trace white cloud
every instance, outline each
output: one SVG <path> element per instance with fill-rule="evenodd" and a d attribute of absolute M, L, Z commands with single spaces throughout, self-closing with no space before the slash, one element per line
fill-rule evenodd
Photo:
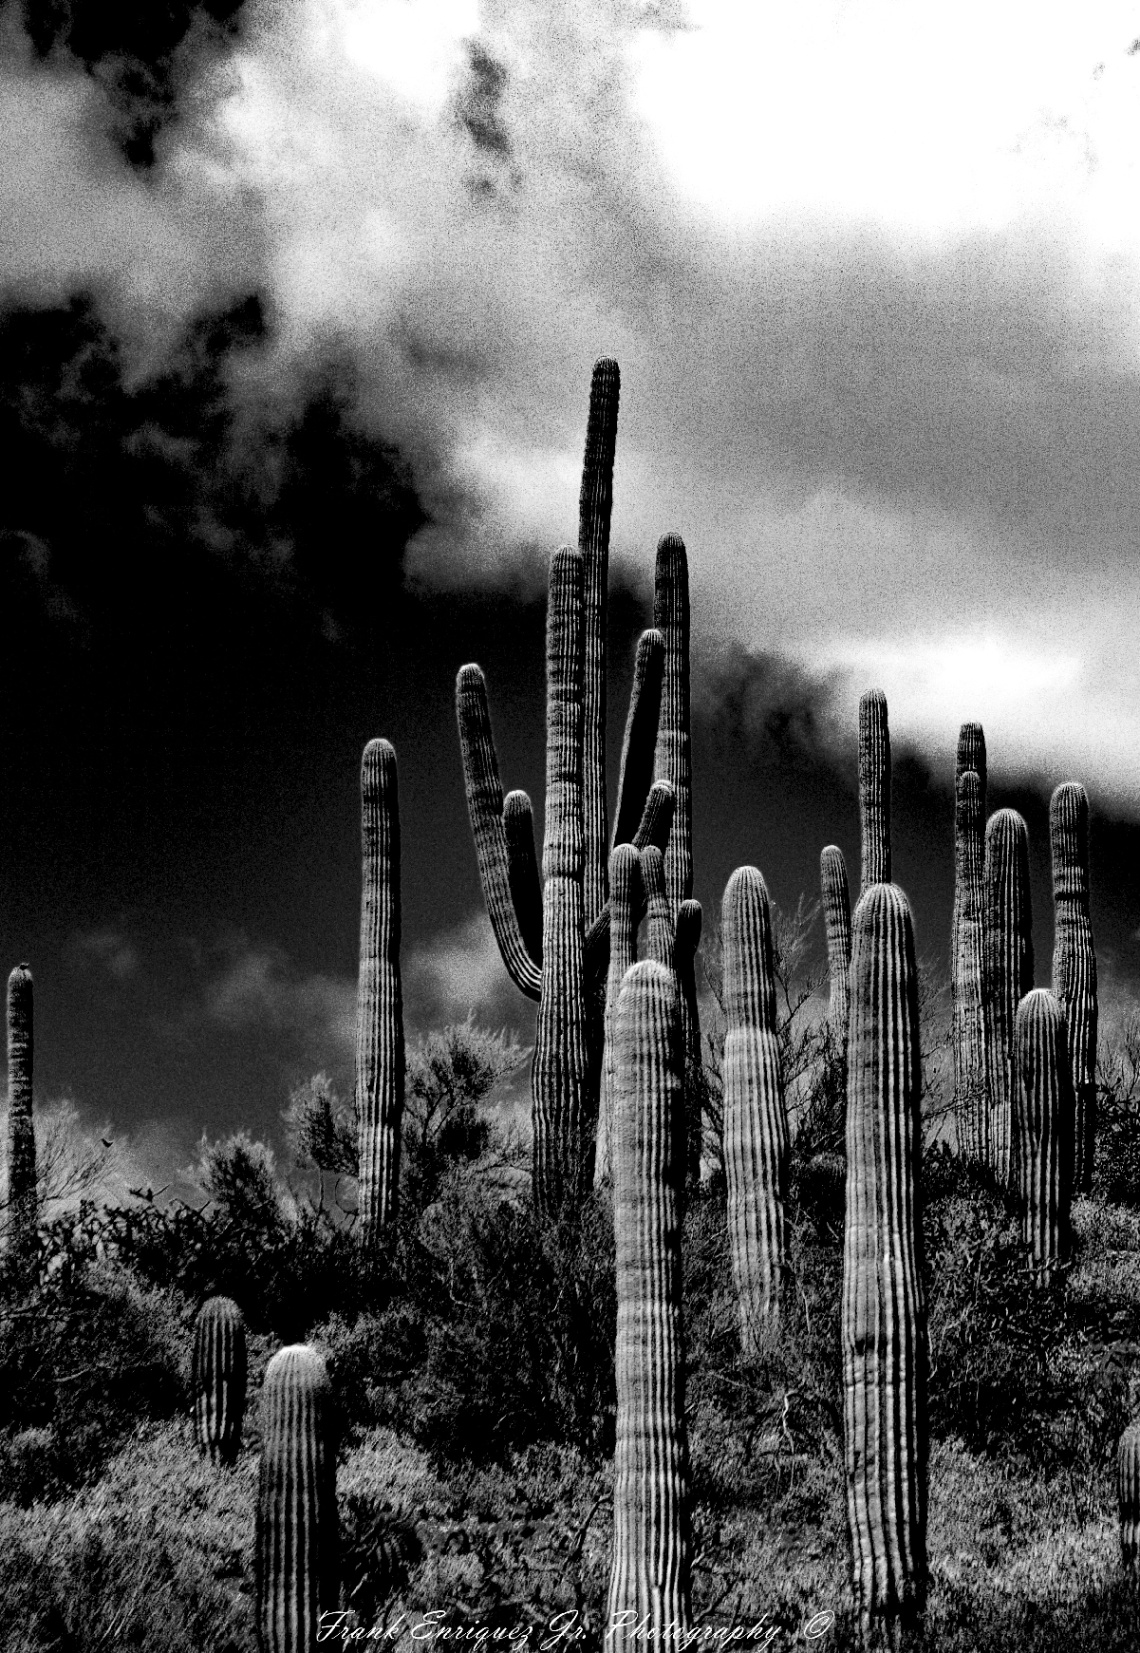
<path fill-rule="evenodd" d="M 241 935 L 229 939 L 215 954 L 214 972 L 203 986 L 202 1015 L 232 1030 L 259 1028 L 287 1033 L 332 1065 L 351 1063 L 355 1046 L 356 982 L 319 973 L 299 974 L 284 951 L 272 945 L 256 944 Z"/>
<path fill-rule="evenodd" d="M 111 927 L 77 933 L 72 937 L 72 945 L 81 957 L 105 970 L 115 981 L 124 982 L 137 976 L 140 969 L 140 958 L 136 947 L 124 931 Z"/>
<path fill-rule="evenodd" d="M 439 935 L 412 952 L 404 968 L 405 1001 L 408 1018 L 425 1027 L 463 1020 L 472 1011 L 482 1025 L 527 1027 L 533 1019 L 533 1006 L 516 990 L 504 967 L 487 915 L 481 908 L 461 924 Z"/>

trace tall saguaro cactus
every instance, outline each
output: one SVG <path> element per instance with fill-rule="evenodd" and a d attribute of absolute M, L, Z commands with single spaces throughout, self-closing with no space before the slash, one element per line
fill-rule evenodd
<path fill-rule="evenodd" d="M 1080 783 L 1069 782 L 1058 786 L 1051 797 L 1050 814 L 1054 915 L 1053 990 L 1065 1008 L 1075 1107 L 1073 1191 L 1084 1194 L 1091 1190 L 1095 1155 L 1096 1091 L 1095 1070 L 1098 1014 L 1097 969 L 1091 922 L 1089 885 L 1088 798 Z"/>
<path fill-rule="evenodd" d="M 531 807 L 525 792 L 503 797 L 483 673 L 476 664 L 462 667 L 457 678 L 457 710 L 468 803 L 485 902 L 503 961 L 518 989 L 540 1004 L 533 1076 L 534 1192 L 539 1209 L 552 1211 L 590 1185 L 598 1125 L 605 1004 L 597 989 L 604 980 L 610 933 L 606 880 L 604 740 L 604 584 L 617 398 L 617 365 L 601 361 L 595 369 L 580 510 L 581 551 L 564 549 L 552 558 L 547 641 L 547 798 L 541 887 L 534 858 Z M 673 809 L 672 788 L 652 781 L 665 646 L 652 630 L 640 639 L 619 784 L 614 843 L 666 841 Z"/>
<path fill-rule="evenodd" d="M 405 1058 L 401 972 L 400 836 L 396 755 L 390 741 L 372 739 L 364 749 L 361 774 L 362 820 L 362 894 L 356 1054 L 356 1107 L 359 1124 L 359 1207 L 362 1239 L 371 1246 L 395 1212 L 398 1192 L 400 1139 L 405 1083 Z"/>
<path fill-rule="evenodd" d="M 335 1480 L 335 1444 L 332 1437 L 331 1390 L 324 1359 L 307 1343 L 279 1349 L 266 1369 L 261 1401 L 261 1456 L 255 1539 L 257 1631 L 261 1653 L 313 1653 L 322 1612 L 337 1610 L 339 1589 L 339 1540 Z"/>
<path fill-rule="evenodd" d="M 1018 1189 L 1020 1173 L 1016 1160 L 1012 1115 L 1012 1098 L 1015 1022 L 1018 1005 L 1032 987 L 1034 968 L 1027 829 L 1023 818 L 1013 809 L 1002 809 L 990 817 L 985 831 L 983 973 L 986 1022 L 986 1050 L 990 1165 L 997 1179 Z"/>
<path fill-rule="evenodd" d="M 848 878 L 845 859 L 839 846 L 829 845 L 821 853 L 820 863 L 829 974 L 829 1021 L 838 1046 L 845 1050 L 848 1024 L 848 986 L 851 949 L 851 917 Z"/>
<path fill-rule="evenodd" d="M 608 1617 L 615 1653 L 631 1653 L 650 1634 L 654 1647 L 677 1648 L 690 1619 L 690 1537 L 688 1452 L 684 1413 L 684 1358 L 682 1313 L 681 1206 L 684 1164 L 676 986 L 670 971 L 653 959 L 632 966 L 620 991 L 617 1020 L 617 1083 L 613 1149 L 617 1300 L 615 1359 L 617 1406 L 614 1469 L 614 1544 Z"/>
<path fill-rule="evenodd" d="M 971 768 L 956 775 L 955 804 L 955 879 L 951 945 L 952 1022 L 956 1117 L 960 1152 L 982 1164 L 989 1161 L 989 1106 L 987 1090 L 985 997 L 983 984 L 985 887 L 984 878 L 984 789 L 980 774 Z M 977 729 L 978 725 L 965 725 L 963 729 Z"/>
<path fill-rule="evenodd" d="M 861 829 L 861 896 L 872 884 L 889 882 L 891 878 L 891 763 L 887 703 L 882 690 L 869 690 L 861 698 L 859 708 L 859 794 Z"/>
<path fill-rule="evenodd" d="M 691 732 L 690 724 L 689 635 L 690 618 L 687 552 L 680 535 L 665 534 L 658 543 L 655 576 L 654 622 L 664 641 L 664 668 L 656 756 L 656 777 L 671 782 L 675 797 L 673 825 L 665 858 L 666 885 L 674 911 L 693 893 Z"/>
<path fill-rule="evenodd" d="M 758 1352 L 762 1325 L 779 1312 L 785 1265 L 786 1222 L 785 1211 L 789 1139 L 779 1055 L 771 916 L 767 889 L 759 870 L 748 865 L 734 871 L 723 894 L 722 921 L 726 1029 L 723 1058 L 723 1141 L 727 1188 L 727 1220 L 743 1352 L 750 1357 Z"/>
<path fill-rule="evenodd" d="M 1070 1212 L 1073 1159 L 1073 1092 L 1063 1005 L 1048 989 L 1033 989 L 1022 1000 L 1016 1013 L 1014 1096 L 1018 1164 L 1020 1168 L 1023 1236 L 1035 1280 L 1044 1284 L 1068 1260 L 1070 1251 Z"/>
<path fill-rule="evenodd" d="M 227 1296 L 209 1297 L 199 1311 L 195 1325 L 191 1378 L 194 1436 L 198 1450 L 212 1461 L 231 1465 L 239 1451 L 246 1400 L 247 1354 L 244 1318 L 237 1304 Z"/>
<path fill-rule="evenodd" d="M 8 979 L 7 1001 L 8 1113 L 9 1141 L 8 1166 L 8 1208 L 9 1242 L 13 1257 L 27 1265 L 36 1253 L 38 1212 L 37 1165 L 33 1105 L 33 978 L 28 964 L 15 966 Z"/>
<path fill-rule="evenodd" d="M 875 884 L 861 896 L 853 917 L 847 1125 L 847 1186 L 842 1299 L 842 1338 L 847 1506 L 852 1547 L 854 1595 L 866 1638 L 876 1622 L 904 1619 L 921 1609 L 925 1597 L 928 1438 L 926 1417 L 927 1335 L 918 1198 L 921 1141 L 918 1000 L 912 921 L 906 897 L 895 885 Z"/>

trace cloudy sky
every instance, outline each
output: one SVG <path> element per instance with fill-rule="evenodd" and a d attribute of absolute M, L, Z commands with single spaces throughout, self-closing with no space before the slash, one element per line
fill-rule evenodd
<path fill-rule="evenodd" d="M 519 0 L 231 0 L 168 8 L 146 26 L 109 0 L 10 0 L 0 10 L 0 436 L 13 473 L 1 499 L 0 939 L 37 974 L 39 1086 L 129 1130 L 185 1140 L 238 1123 L 269 1131 L 291 1083 L 322 1066 L 349 1084 L 358 896 L 356 769 L 364 740 L 386 733 L 400 754 L 405 826 L 406 976 L 416 1026 L 475 1009 L 492 1022 L 522 1015 L 481 918 L 453 727 L 453 672 L 474 657 L 489 671 L 506 781 L 542 795 L 542 564 L 573 532 L 590 365 L 604 352 L 623 370 L 613 530 L 615 733 L 659 534 L 680 530 L 690 549 L 694 624 L 697 892 L 713 913 L 732 866 L 755 860 L 784 906 L 814 891 L 819 847 L 835 840 L 855 856 L 854 704 L 868 685 L 887 690 L 896 752 L 897 872 L 915 903 L 921 951 L 943 964 L 950 889 L 948 776 L 959 722 L 984 721 L 997 802 L 1023 807 L 1034 837 L 1040 981 L 1051 949 L 1043 833 L 1049 788 L 1079 777 L 1095 803 L 1096 925 L 1106 977 L 1123 996 L 1140 973 L 1140 669 L 1134 648 L 1140 508 L 1140 9 L 961 5 L 951 17 L 869 0 L 778 8 L 704 0 L 546 5 Z"/>

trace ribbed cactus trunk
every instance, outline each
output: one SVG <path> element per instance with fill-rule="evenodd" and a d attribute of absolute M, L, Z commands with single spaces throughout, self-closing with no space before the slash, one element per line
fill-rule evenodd
<path fill-rule="evenodd" d="M 610 949 L 607 982 L 604 1066 L 595 1163 L 595 1181 L 608 1181 L 612 1173 L 611 1139 L 617 1080 L 617 1006 L 622 983 L 626 973 L 636 961 L 637 943 L 637 913 L 641 888 L 639 851 L 629 843 L 616 846 L 610 855 Z"/>
<path fill-rule="evenodd" d="M 676 1648 L 690 1620 L 689 1470 L 684 1410 L 684 1355 L 682 1314 L 681 1203 L 684 1167 L 676 985 L 666 967 L 647 959 L 628 971 L 619 996 L 617 1022 L 617 1083 L 613 1149 L 617 1300 L 615 1360 L 617 1405 L 614 1468 L 614 1543 L 607 1641 L 617 1653 L 644 1646 L 647 1629 L 654 1647 Z"/>
<path fill-rule="evenodd" d="M 828 958 L 829 982 L 829 1022 L 839 1048 L 845 1051 L 848 1025 L 849 973 L 851 950 L 851 919 L 848 877 L 844 855 L 836 845 L 824 847 L 820 857 L 821 880 Z"/>
<path fill-rule="evenodd" d="M 701 1054 L 701 1035 L 696 973 L 696 961 L 702 933 L 703 915 L 700 903 L 692 898 L 682 902 L 677 912 L 675 928 L 675 964 L 680 995 L 681 1039 L 684 1058 L 685 1131 L 686 1141 L 686 1181 L 691 1186 L 699 1182 L 703 1142 L 703 1105 L 704 1091 Z"/>
<path fill-rule="evenodd" d="M 1071 1245 L 1070 1214 L 1072 1186 L 1074 1105 L 1064 1008 L 1051 990 L 1033 989 L 1022 999 L 1016 1014 L 1014 1092 L 1021 1187 L 1023 1237 L 1034 1277 L 1038 1284 L 1048 1283 L 1069 1260 Z"/>
<path fill-rule="evenodd" d="M 890 882 L 891 877 L 891 765 L 887 702 L 882 690 L 869 690 L 861 697 L 859 709 L 859 796 L 861 830 L 861 896 L 873 884 Z"/>
<path fill-rule="evenodd" d="M 1033 953 L 1027 829 L 1023 818 L 1015 810 L 1003 809 L 991 816 L 985 831 L 983 973 L 986 1026 L 986 1055 L 989 1114 L 989 1161 L 996 1179 L 1018 1192 L 1021 1187 L 1012 1109 L 1015 1022 L 1018 1004 L 1033 986 Z"/>
<path fill-rule="evenodd" d="M 583 816 L 584 826 L 584 865 L 583 896 L 585 923 L 591 925 L 607 902 L 606 713 L 606 649 L 608 602 L 608 558 L 620 382 L 618 363 L 602 358 L 593 369 L 579 507 L 579 546 L 585 565 L 584 602 Z"/>
<path fill-rule="evenodd" d="M 1140 1423 L 1134 1421 L 1124 1431 L 1118 1444 L 1117 1455 L 1117 1486 L 1120 1541 L 1122 1564 L 1135 1581 L 1140 1570 Z"/>
<path fill-rule="evenodd" d="M 981 1164 L 989 1163 L 989 1110 L 986 1058 L 986 1019 L 983 981 L 985 888 L 984 877 L 984 785 L 978 771 L 969 769 L 957 773 L 955 800 L 955 880 L 951 946 L 952 1025 L 955 1084 L 955 1109 L 959 1149 L 965 1156 Z M 978 729 L 978 725 L 964 725 L 964 731 Z"/>
<path fill-rule="evenodd" d="M 589 1067 L 586 988 L 584 970 L 582 759 L 584 565 L 580 552 L 564 547 L 552 559 L 547 628 L 547 797 L 543 865 L 543 964 L 533 1072 L 535 1197 L 540 1208 L 553 1212 L 565 1199 L 585 1191 L 592 1181 L 593 1140 L 586 1153 L 586 1128 L 597 1130 L 587 1106 Z"/>
<path fill-rule="evenodd" d="M 400 836 L 396 755 L 388 740 L 371 740 L 364 749 L 361 773 L 362 823 L 362 892 L 356 1052 L 356 1108 L 359 1132 L 359 1214 L 362 1242 L 371 1247 L 397 1210 L 401 1130 L 405 1085 L 405 1056 L 401 972 Z"/>
<path fill-rule="evenodd" d="M 247 1351 L 244 1319 L 237 1304 L 227 1296 L 213 1296 L 203 1304 L 196 1319 L 191 1374 L 194 1438 L 200 1453 L 216 1463 L 232 1465 L 240 1447 L 246 1399 L 247 1371 Z"/>
<path fill-rule="evenodd" d="M 1051 798 L 1050 823 L 1054 908 L 1053 990 L 1065 1008 L 1074 1097 L 1073 1192 L 1087 1193 L 1091 1190 L 1095 1156 L 1096 1100 L 1095 1072 L 1098 1016 L 1097 969 L 1090 913 L 1089 844 L 1088 838 L 1089 812 L 1086 791 L 1076 782 L 1058 785 Z"/>
<path fill-rule="evenodd" d="M 789 1138 L 779 1054 L 771 915 L 767 889 L 758 869 L 747 865 L 733 872 L 722 902 L 723 973 L 726 1030 L 723 1057 L 723 1149 L 727 1188 L 727 1219 L 733 1277 L 738 1306 L 742 1351 L 753 1358 L 761 1347 L 763 1326 L 779 1314 L 785 1271 L 787 1178 Z"/>
<path fill-rule="evenodd" d="M 855 1602 L 866 1640 L 879 1625 L 908 1620 L 925 1600 L 928 1438 L 926 1414 L 927 1334 L 918 1200 L 921 1138 L 921 1090 L 917 982 L 911 914 L 904 894 L 894 885 L 877 884 L 862 895 L 853 918 L 847 1124 L 847 1181 L 841 1329 L 844 1389 L 845 1467 Z"/>
<path fill-rule="evenodd" d="M 280 1349 L 266 1368 L 260 1411 L 262 1441 L 255 1541 L 257 1631 L 261 1653 L 310 1653 L 316 1646 L 321 1613 L 337 1610 L 339 1587 L 339 1540 L 335 1477 L 335 1445 L 332 1435 L 331 1390 L 324 1360 L 310 1345 L 298 1344 Z"/>
<path fill-rule="evenodd" d="M 8 980 L 7 1009 L 8 1104 L 8 1230 L 10 1254 L 20 1267 L 30 1267 L 36 1257 L 38 1212 L 37 1164 L 33 1104 L 33 1067 L 34 1041 L 32 972 L 26 963 L 13 968 Z"/>

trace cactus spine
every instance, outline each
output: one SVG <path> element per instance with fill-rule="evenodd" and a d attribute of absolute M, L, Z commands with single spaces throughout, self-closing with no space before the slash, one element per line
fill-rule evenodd
<path fill-rule="evenodd" d="M 874 884 L 891 882 L 891 764 L 887 704 L 885 696 L 880 690 L 869 690 L 861 698 L 859 708 L 859 795 L 861 830 L 861 873 L 860 896 Z"/>
<path fill-rule="evenodd" d="M 733 872 L 723 896 L 722 921 L 726 1031 L 723 1058 L 723 1143 L 727 1188 L 727 1220 L 743 1351 L 749 1358 L 758 1354 L 762 1324 L 779 1313 L 785 1266 L 785 1206 L 789 1142 L 779 1055 L 771 918 L 767 888 L 758 869 L 749 865 Z"/>
<path fill-rule="evenodd" d="M 1117 1457 L 1117 1485 L 1120 1539 L 1123 1567 L 1134 1579 L 1140 1567 L 1140 1423 L 1134 1421 L 1124 1431 L 1118 1444 Z"/>
<path fill-rule="evenodd" d="M 1018 1006 L 1015 1028 L 1015 1085 L 1016 1129 L 1021 1185 L 1023 1237 L 1035 1279 L 1042 1284 L 1069 1260 L 1073 1138 L 1073 1093 L 1063 1005 L 1049 989 L 1030 990 Z"/>
<path fill-rule="evenodd" d="M 1052 968 L 1053 991 L 1065 1008 L 1075 1107 L 1073 1182 L 1074 1192 L 1085 1193 L 1091 1191 L 1095 1152 L 1096 1096 L 1095 1069 L 1098 1019 L 1097 970 L 1089 906 L 1088 800 L 1083 786 L 1070 782 L 1058 786 L 1051 797 L 1050 816 L 1055 938 Z"/>
<path fill-rule="evenodd" d="M 615 1353 L 617 1405 L 614 1469 L 614 1544 L 608 1615 L 615 1653 L 628 1653 L 641 1643 L 633 1630 L 648 1628 L 655 1646 L 674 1648 L 690 1620 L 689 1474 L 684 1409 L 684 1361 L 681 1288 L 681 1199 L 684 1167 L 676 984 L 670 972 L 655 960 L 644 960 L 627 972 L 618 1000 L 616 1108 L 614 1126 L 614 1211 L 618 1305 Z"/>
<path fill-rule="evenodd" d="M 226 1465 L 232 1464 L 240 1447 L 246 1398 L 247 1360 L 245 1325 L 239 1306 L 227 1296 L 214 1296 L 203 1303 L 196 1320 L 191 1373 L 194 1438 L 199 1451 L 212 1461 Z"/>
<path fill-rule="evenodd" d="M 908 1618 L 923 1607 L 926 1578 L 927 1442 L 926 1407 L 927 1337 L 918 1200 L 921 1086 L 916 965 L 910 907 L 897 886 L 878 884 L 861 896 L 853 918 L 847 1124 L 847 1181 L 841 1324 L 844 1386 L 845 1466 L 855 1601 L 867 1638 L 877 1622 Z"/>
<path fill-rule="evenodd" d="M 848 983 L 851 952 L 851 920 L 848 876 L 843 853 L 836 845 L 824 847 L 820 861 L 829 973 L 829 1019 L 836 1042 L 841 1050 L 845 1050 L 848 1024 Z"/>
<path fill-rule="evenodd" d="M 339 1588 L 338 1523 L 335 1481 L 335 1454 L 331 1425 L 331 1390 L 324 1360 L 311 1346 L 300 1343 L 280 1349 L 266 1368 L 260 1408 L 262 1441 L 255 1539 L 257 1627 L 261 1653 L 312 1653 L 322 1612 L 337 1609 Z"/>
<path fill-rule="evenodd" d="M 1019 1190 L 1019 1172 L 1013 1127 L 1012 1102 L 1015 1022 L 1018 1005 L 1033 985 L 1033 953 L 1027 829 L 1023 818 L 1015 810 L 1003 809 L 991 816 L 985 831 L 984 886 L 983 978 L 986 1022 L 986 1048 L 990 1166 L 998 1180 Z"/>
<path fill-rule="evenodd" d="M 401 972 L 400 842 L 396 753 L 388 740 L 371 740 L 364 749 L 361 773 L 362 823 L 362 890 L 356 1062 L 356 1108 L 359 1125 L 359 1206 L 362 1240 L 372 1246 L 395 1212 L 398 1192 L 400 1137 L 404 1101 L 405 1065 Z"/>
<path fill-rule="evenodd" d="M 955 879 L 951 945 L 952 1028 L 955 1083 L 955 1107 L 960 1151 L 984 1165 L 989 1159 L 989 1103 L 987 1093 L 985 998 L 983 988 L 985 886 L 984 881 L 985 777 L 985 748 L 980 724 L 964 724 L 960 733 L 955 788 Z"/>
<path fill-rule="evenodd" d="M 29 965 L 21 963 L 12 970 L 8 979 L 7 1010 L 8 1105 L 9 1150 L 8 1155 L 8 1210 L 9 1244 L 12 1256 L 22 1265 L 28 1265 L 36 1258 L 38 1206 L 36 1149 L 33 1107 L 33 980 Z"/>

